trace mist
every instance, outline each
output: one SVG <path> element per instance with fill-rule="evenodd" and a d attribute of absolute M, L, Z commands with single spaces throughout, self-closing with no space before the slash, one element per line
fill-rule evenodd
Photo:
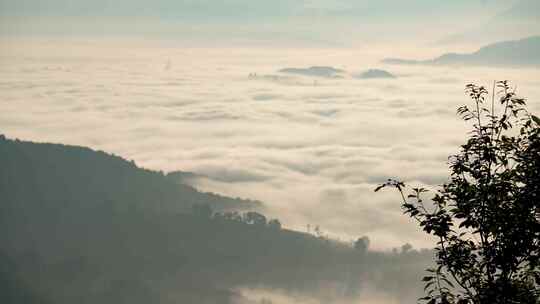
<path fill-rule="evenodd" d="M 510 79 L 533 113 L 540 111 L 540 60 L 533 46 L 525 46 L 530 62 L 504 49 L 485 59 L 481 50 L 528 39 L 536 43 L 540 30 L 535 1 L 347 1 L 153 1 L 0 1 L 0 130 L 5 172 L 0 184 L 6 203 L 0 225 L 10 232 L 0 250 L 0 273 L 16 286 L 59 304 L 83 298 L 112 304 L 117 294 L 145 291 L 143 298 L 164 303 L 212 303 L 220 299 L 233 304 L 408 303 L 421 295 L 421 273 L 432 261 L 434 240 L 426 235 L 415 222 L 403 215 L 396 192 L 374 193 L 375 187 L 390 178 L 398 178 L 435 191 L 448 180 L 448 156 L 457 153 L 469 129 L 456 115 L 456 108 L 468 101 L 463 88 L 471 82 L 491 87 L 496 80 Z M 251 211 L 265 216 L 264 225 L 258 226 L 243 213 Z M 70 294 L 62 295 L 58 288 L 76 273 Z M 358 251 L 354 244 L 361 236 L 369 237 L 369 249 Z M 91 267 L 116 265 L 110 271 L 92 272 Z M 28 193 L 12 185 L 28 184 Z M 279 220 L 279 230 L 269 224 L 271 219 Z M 67 183 L 79 192 L 72 190 L 61 191 Z M 461 60 L 443 61 L 450 54 Z M 81 241 L 71 229 L 85 235 Z M 42 264 L 46 275 L 38 276 Z M 40 219 L 39 211 L 51 217 Z M 102 243 L 101 234 L 110 236 Z"/>
<path fill-rule="evenodd" d="M 202 175 L 192 182 L 201 189 L 263 201 L 270 214 L 281 218 L 286 226 L 304 231 L 307 224 L 318 225 L 329 234 L 349 239 L 368 233 L 374 239 L 373 246 L 387 249 L 408 242 L 426 246 L 431 243 L 403 216 L 392 194 L 372 196 L 372 189 L 388 177 L 398 177 L 433 187 L 443 183 L 447 174 L 446 158 L 456 151 L 458 142 L 464 136 L 465 127 L 454 114 L 455 108 L 464 101 L 463 84 L 475 81 L 489 85 L 501 74 L 519 84 L 520 92 L 529 97 L 533 108 L 538 109 L 538 70 L 484 67 L 459 68 L 447 67 L 411 67 L 380 64 L 385 49 L 368 51 L 343 49 L 284 49 L 280 50 L 244 49 L 190 49 L 141 44 L 121 45 L 113 43 L 64 41 L 39 44 L 33 41 L 16 48 L 4 48 L 2 72 L 4 99 L 0 119 L 4 132 L 12 137 L 89 146 L 121 155 L 151 169 L 169 171 L 184 170 Z M 278 70 L 289 67 L 308 67 L 313 65 L 332 66 L 345 70 L 344 78 L 332 79 L 282 74 Z M 356 80 L 353 75 L 372 67 L 384 68 L 396 75 L 395 79 Z"/>

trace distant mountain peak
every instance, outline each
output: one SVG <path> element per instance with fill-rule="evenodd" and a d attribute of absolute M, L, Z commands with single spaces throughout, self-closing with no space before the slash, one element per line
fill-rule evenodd
<path fill-rule="evenodd" d="M 345 71 L 344 70 L 335 68 L 330 66 L 313 66 L 306 68 L 285 68 L 278 71 L 284 73 L 295 74 L 307 76 L 317 77 L 336 78 L 340 78 Z"/>
<path fill-rule="evenodd" d="M 382 79 L 380 78 L 391 79 L 396 78 L 396 76 L 385 70 L 379 69 L 369 69 L 354 77 L 356 78 L 365 79 Z"/>
<path fill-rule="evenodd" d="M 433 59 L 423 60 L 413 60 L 394 58 L 388 58 L 383 60 L 384 63 L 393 64 L 420 64 L 443 65 L 481 65 L 504 66 L 540 66 L 540 36 L 532 36 L 523 39 L 497 42 L 487 45 L 472 53 L 463 54 L 455 53 L 447 53 Z"/>

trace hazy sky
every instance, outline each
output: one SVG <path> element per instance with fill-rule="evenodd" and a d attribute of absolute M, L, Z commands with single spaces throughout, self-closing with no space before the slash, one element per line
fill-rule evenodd
<path fill-rule="evenodd" d="M 219 17 L 232 19 L 305 15 L 365 16 L 372 17 L 379 15 L 418 15 L 428 12 L 442 14 L 469 15 L 471 11 L 479 8 L 496 10 L 500 8 L 503 2 L 509 7 L 515 1 L 485 0 L 456 0 L 452 1 L 436 0 L 415 0 L 406 2 L 398 0 L 382 0 L 378 1 L 366 0 L 278 0 L 274 1 L 252 0 L 157 0 L 153 1 L 133 0 L 96 0 L 92 1 L 76 0 L 1 0 L 3 14 L 51 15 L 55 16 L 70 15 L 96 15 L 131 16 L 182 16 L 208 20 Z"/>
<path fill-rule="evenodd" d="M 93 1 L 73 0 L 0 0 L 1 34 L 5 35 L 122 36 L 173 38 L 199 42 L 221 42 L 220 46 L 233 43 L 254 44 L 263 42 L 273 45 L 324 46 L 328 47 L 358 45 L 366 42 L 410 40 L 413 32 L 415 40 L 425 42 L 451 34 L 463 32 L 487 22 L 491 18 L 511 7 L 517 1 L 485 0 L 420 0 L 408 1 L 386 0 L 375 1 L 361 0 L 280 0 L 271 1 L 251 0 L 184 0 L 180 1 L 166 0 L 147 1 L 139 0 L 97 0 Z"/>

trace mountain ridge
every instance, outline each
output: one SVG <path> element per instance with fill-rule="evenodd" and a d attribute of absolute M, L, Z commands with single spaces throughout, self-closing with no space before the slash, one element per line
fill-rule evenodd
<path fill-rule="evenodd" d="M 179 174 L 166 175 L 162 173 L 139 168 L 134 163 L 106 153 L 82 147 L 13 140 L 0 137 L 0 252 L 0 295 L 10 295 L 10 303 L 101 304 L 131 303 L 255 304 L 262 302 L 249 300 L 239 292 L 242 288 L 264 288 L 306 295 L 327 301 L 353 299 L 361 294 L 364 286 L 407 300 L 417 298 L 420 287 L 416 279 L 419 269 L 424 269 L 431 260 L 433 252 L 404 249 L 400 252 L 377 252 L 368 250 L 368 244 L 363 241 L 363 246 L 329 239 L 319 230 L 314 234 L 284 229 L 277 219 L 267 221 L 265 216 L 255 211 L 237 212 L 232 204 L 220 205 L 228 198 L 204 194 L 173 179 Z"/>
<path fill-rule="evenodd" d="M 540 66 L 540 36 L 532 36 L 522 39 L 496 42 L 485 46 L 472 53 L 446 53 L 436 58 L 424 60 L 414 60 L 395 58 L 387 58 L 382 60 L 383 63 L 392 64 L 414 64 L 437 65 L 477 65 L 510 66 Z"/>
<path fill-rule="evenodd" d="M 218 194 L 202 192 L 184 183 L 178 183 L 163 173 L 138 167 L 134 161 L 129 161 L 119 156 L 95 150 L 85 147 L 61 144 L 39 143 L 8 139 L 4 137 L 0 141 L 0 148 L 5 157 L 11 157 L 13 161 L 18 157 L 25 159 L 28 171 L 35 173 L 34 179 L 35 187 L 41 191 L 44 199 L 54 200 L 58 193 L 51 192 L 61 190 L 53 183 L 49 183 L 51 178 L 62 182 L 65 186 L 73 185 L 77 182 L 83 182 L 87 184 L 86 188 L 79 187 L 70 193 L 74 199 L 76 195 L 87 194 L 95 201 L 112 200 L 132 201 L 135 206 L 146 208 L 151 208 L 156 206 L 149 206 L 146 199 L 155 195 L 159 196 L 159 204 L 163 211 L 176 212 L 188 210 L 195 204 L 206 203 L 217 211 L 232 210 L 244 210 L 259 209 L 263 207 L 262 202 L 253 200 L 229 198 Z M 7 172 L 10 167 L 8 163 L 4 167 L 4 174 L 12 173 L 11 179 L 16 180 L 24 178 L 15 174 L 15 168 Z M 106 182 L 116 183 L 119 189 L 105 188 Z M 107 172 L 107 181 L 102 180 L 99 170 Z M 51 157 L 45 162 L 40 161 L 40 157 L 44 158 Z M 49 176 L 44 175 L 43 170 L 49 170 Z M 146 187 L 132 187 L 143 183 Z M 94 163 L 98 168 L 93 167 L 87 163 Z"/>

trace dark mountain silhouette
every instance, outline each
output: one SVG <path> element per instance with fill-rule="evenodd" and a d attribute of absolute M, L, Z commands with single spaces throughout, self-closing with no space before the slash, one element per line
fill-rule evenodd
<path fill-rule="evenodd" d="M 278 71 L 284 73 L 295 74 L 314 77 L 337 78 L 343 77 L 342 74 L 346 71 L 327 66 L 313 66 L 308 68 L 285 68 Z"/>
<path fill-rule="evenodd" d="M 106 303 L 245 303 L 235 287 L 277 288 L 281 290 L 318 296 L 333 288 L 340 297 L 355 297 L 367 285 L 409 303 L 420 293 L 417 272 L 429 264 L 433 252 L 410 250 L 392 253 L 367 251 L 367 246 L 354 246 L 314 235 L 283 229 L 278 220 L 267 220 L 265 216 L 255 211 L 240 213 L 231 209 L 250 207 L 255 203 L 199 192 L 191 187 L 177 183 L 161 173 L 142 169 L 122 158 L 80 147 L 51 144 L 41 144 L 0 138 L 0 284 L 0 293 L 10 296 L 1 303 Z"/>
<path fill-rule="evenodd" d="M 387 71 L 379 69 L 370 69 L 368 70 L 363 72 L 358 75 L 355 76 L 355 78 L 364 79 L 377 79 L 382 78 L 391 79 L 396 78 L 396 76 Z"/>
<path fill-rule="evenodd" d="M 2 155 L 2 172 L 6 182 L 3 195 L 13 200 L 25 200 L 32 201 L 38 199 L 44 203 L 58 203 L 62 201 L 77 201 L 81 204 L 89 205 L 115 201 L 129 202 L 131 207 L 136 208 L 159 210 L 163 212 L 180 212 L 191 209 L 193 204 L 207 204 L 217 211 L 257 209 L 262 207 L 262 203 L 257 201 L 232 199 L 215 194 L 200 192 L 192 187 L 172 180 L 179 175 L 175 172 L 168 176 L 161 173 L 137 167 L 134 162 L 129 162 L 119 157 L 102 152 L 80 147 L 51 144 L 38 144 L 20 141 L 2 140 L 0 144 Z M 34 191 L 29 191 L 22 185 L 31 185 Z"/>
<path fill-rule="evenodd" d="M 38 295 L 17 276 L 17 267 L 9 257 L 0 252 L 0 303 L 21 303 L 21 304 L 38 303 L 49 304 L 49 302 L 42 298 Z"/>
<path fill-rule="evenodd" d="M 499 42 L 485 46 L 473 53 L 466 54 L 448 53 L 434 59 L 428 60 L 411 60 L 390 58 L 382 60 L 384 63 L 395 64 L 420 64 L 443 65 L 479 65 L 502 66 L 536 66 L 540 65 L 540 35 L 519 40 Z"/>

